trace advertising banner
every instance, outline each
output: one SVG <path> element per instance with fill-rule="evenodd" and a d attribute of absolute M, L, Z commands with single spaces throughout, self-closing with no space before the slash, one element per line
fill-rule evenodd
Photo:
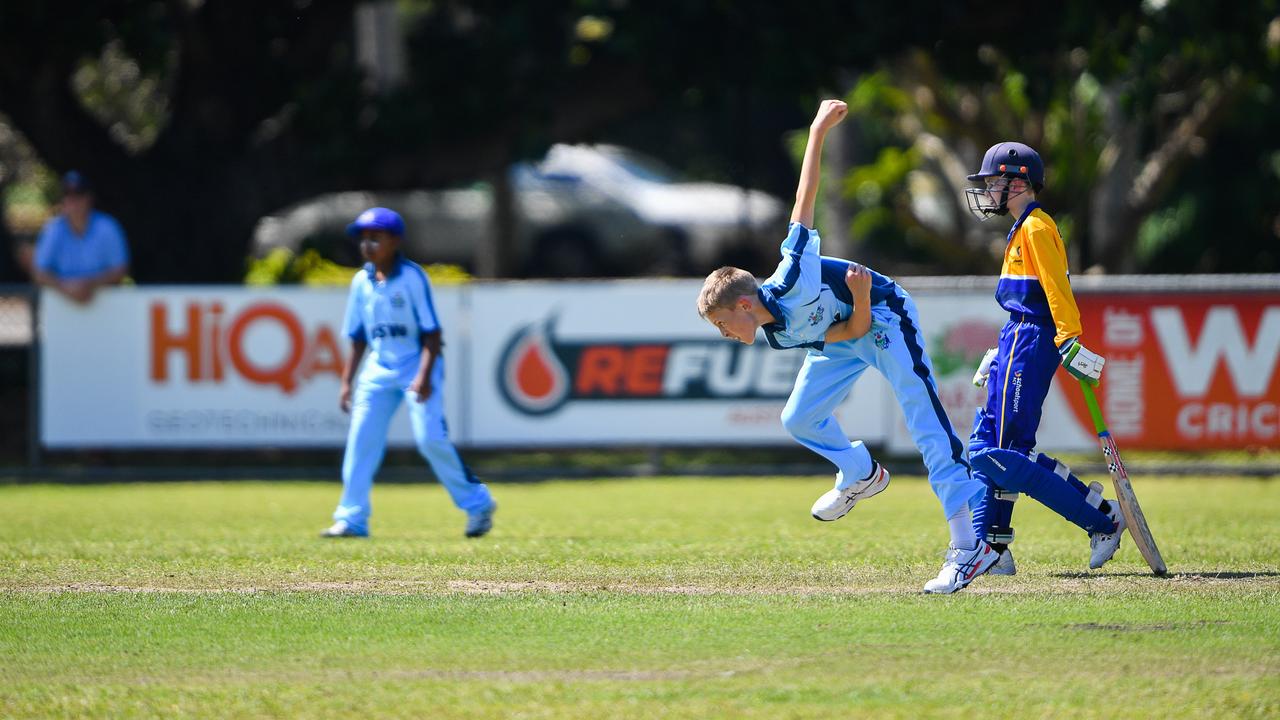
<path fill-rule="evenodd" d="M 500 448 L 650 445 L 786 445 L 792 443 L 779 419 L 806 351 L 772 351 L 762 339 L 749 346 L 726 340 L 694 310 L 699 280 L 481 283 L 435 288 L 435 303 L 445 330 L 446 404 L 450 433 L 459 446 Z M 341 367 L 350 342 L 340 335 L 345 289 L 170 287 L 111 289 L 83 308 L 46 291 L 41 304 L 41 439 L 48 447 L 341 447 L 349 421 L 337 405 Z M 1099 397 L 1113 433 L 1124 448 L 1175 449 L 1280 447 L 1280 291 L 1164 292 L 1077 292 L 1088 345 L 1108 358 Z M 964 443 L 986 391 L 970 384 L 975 367 L 1006 319 L 987 288 L 914 290 L 941 402 Z M 835 413 L 846 435 L 906 456 L 916 451 L 890 387 L 874 370 L 865 373 Z M 1037 443 L 1045 451 L 1092 450 L 1097 443 L 1077 385 L 1060 369 L 1046 401 Z M 411 444 L 407 418 L 400 412 L 392 429 L 393 445 Z"/>
<path fill-rule="evenodd" d="M 1280 303 L 1280 290 L 1270 292 L 1142 293 L 1090 293 L 1078 297 L 1085 329 L 1089 346 L 1108 358 L 1098 396 L 1110 430 L 1122 447 L 1178 450 L 1280 448 Z M 1088 413 L 1077 392 L 1071 398 L 1076 421 L 1088 427 Z"/>
<path fill-rule="evenodd" d="M 346 291 L 293 288 L 154 287 L 114 289 L 100 293 L 88 307 L 74 304 L 49 291 L 41 295 L 41 357 L 40 420 L 42 442 L 49 447 L 199 447 L 342 446 L 349 421 L 338 405 L 341 370 L 351 342 L 340 334 Z M 434 296 L 447 335 L 451 320 L 458 316 L 458 294 L 442 287 Z M 456 414 L 461 390 L 456 376 L 446 372 L 446 402 L 449 416 Z M 398 413 L 391 436 L 398 445 L 413 442 L 406 414 Z"/>
<path fill-rule="evenodd" d="M 791 442 L 779 420 L 805 354 L 803 350 L 775 351 L 762 339 L 749 346 L 725 339 L 697 314 L 695 303 L 701 281 L 674 280 L 650 282 L 514 283 L 476 287 L 469 304 L 474 323 L 470 353 L 473 376 L 469 396 L 470 443 L 483 446 L 530 445 L 659 444 L 665 445 L 728 444 L 774 445 Z M 888 419 L 883 388 L 874 383 L 860 383 L 838 412 L 846 432 L 880 442 Z"/>

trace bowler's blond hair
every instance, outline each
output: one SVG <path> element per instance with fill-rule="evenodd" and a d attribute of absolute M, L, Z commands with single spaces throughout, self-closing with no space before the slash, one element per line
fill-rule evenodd
<path fill-rule="evenodd" d="M 736 267 L 726 266 L 713 271 L 706 279 L 698 297 L 697 306 L 700 316 L 705 319 L 710 312 L 720 309 L 730 309 L 741 296 L 754 295 L 758 287 L 755 278 L 751 273 Z"/>

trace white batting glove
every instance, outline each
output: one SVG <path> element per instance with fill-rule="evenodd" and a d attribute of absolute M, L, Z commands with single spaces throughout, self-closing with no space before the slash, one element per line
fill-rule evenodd
<path fill-rule="evenodd" d="M 1105 358 L 1089 350 L 1074 337 L 1059 349 L 1063 365 L 1072 376 L 1092 386 L 1096 386 L 1099 382 L 1105 363 Z"/>
<path fill-rule="evenodd" d="M 984 355 L 977 368 L 972 380 L 973 385 L 977 387 L 985 387 L 991 370 L 991 367 L 996 357 L 998 350 L 997 348 L 990 348 Z"/>

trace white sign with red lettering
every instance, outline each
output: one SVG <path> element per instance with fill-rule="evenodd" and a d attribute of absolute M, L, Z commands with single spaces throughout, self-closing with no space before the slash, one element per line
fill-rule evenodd
<path fill-rule="evenodd" d="M 341 371 L 351 342 L 340 334 L 346 294 L 343 290 L 172 287 L 115 289 L 100 293 L 89 306 L 77 306 L 50 292 L 41 297 L 41 438 L 47 447 L 106 446 L 155 447 L 341 446 L 345 441 L 349 419 L 337 405 Z M 446 290 L 433 294 L 448 339 L 450 321 L 458 315 L 457 293 Z M 457 375 L 446 368 L 446 414 L 455 414 L 461 394 Z M 390 434 L 395 445 L 410 444 L 412 438 L 406 413 L 398 413 Z"/>
<path fill-rule="evenodd" d="M 762 335 L 750 346 L 727 340 L 697 313 L 695 303 L 701 281 L 674 281 L 556 283 L 534 282 L 476 287 L 469 304 L 475 327 L 469 353 L 474 382 L 470 385 L 469 438 L 472 445 L 495 446 L 544 445 L 593 445 L 786 444 L 792 442 L 779 419 L 805 355 L 803 350 L 778 351 L 769 348 Z M 837 413 L 844 429 L 852 436 L 880 443 L 889 420 L 884 387 L 871 379 L 859 383 Z"/>

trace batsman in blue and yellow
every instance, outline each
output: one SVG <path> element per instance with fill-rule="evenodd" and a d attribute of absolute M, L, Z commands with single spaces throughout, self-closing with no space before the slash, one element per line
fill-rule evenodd
<path fill-rule="evenodd" d="M 358 241 L 366 264 L 352 279 L 343 330 L 353 347 L 344 367 L 339 405 L 352 416 L 342 469 L 343 494 L 333 515 L 334 524 L 322 533 L 323 537 L 366 537 L 369 532 L 372 484 L 385 452 L 389 423 L 402 402 L 406 403 L 417 448 L 457 507 L 468 515 L 464 535 L 475 538 L 490 532 L 495 505 L 488 488 L 473 475 L 450 440 L 444 417 L 444 368 L 440 322 L 436 314 L 428 278 L 421 267 L 404 257 L 399 248 L 405 230 L 402 218 L 393 210 L 379 207 L 366 210 L 348 227 L 348 234 Z"/>
<path fill-rule="evenodd" d="M 926 593 L 950 594 L 963 588 L 997 562 L 995 550 L 975 535 L 971 509 L 984 497 L 984 485 L 971 476 L 962 442 L 957 437 L 939 399 L 916 308 L 909 294 L 890 278 L 851 261 L 820 255 L 821 239 L 813 224 L 821 151 L 825 135 L 847 115 L 847 104 L 837 100 L 824 100 L 811 125 L 788 235 L 781 244 L 781 261 L 769 279 L 759 286 L 751 272 L 727 266 L 708 275 L 698 299 L 698 312 L 727 338 L 751 345 L 761 329 L 772 348 L 806 348 L 807 354 L 781 418 L 784 426 L 798 442 L 832 462 L 837 467 L 835 486 L 816 500 L 810 512 L 817 520 L 830 521 L 844 517 L 857 503 L 881 493 L 889 483 L 889 473 L 873 459 L 862 441 L 850 442 L 833 413 L 865 370 L 875 367 L 892 386 L 910 432 L 923 457 L 931 485 L 947 518 L 951 540 L 941 572 L 923 586 Z"/>
<path fill-rule="evenodd" d="M 974 515 L 976 534 L 986 540 L 1001 554 L 990 574 L 1011 575 L 1017 571 L 1009 545 L 1014 538 L 1011 520 L 1014 503 L 1024 492 L 1090 534 L 1090 568 L 1099 568 L 1115 554 L 1125 525 L 1117 503 L 1102 498 L 1102 484 L 1084 485 L 1063 463 L 1034 449 L 1044 401 L 1056 370 L 1060 364 L 1075 378 L 1097 385 L 1105 360 L 1082 345 L 1080 314 L 1071 289 L 1065 246 L 1056 225 L 1035 198 L 1044 188 L 1044 165 L 1037 151 L 1019 142 L 1000 142 L 986 151 L 980 170 L 966 179 L 984 184 L 964 191 L 969 210 L 980 219 L 1003 214 L 1016 218 L 1009 233 L 995 299 L 1010 315 L 1000 334 L 998 347 L 987 352 L 974 378 L 975 385 L 987 387 L 986 405 L 977 411 L 968 449 L 973 472 L 987 486 L 986 496 Z"/>

